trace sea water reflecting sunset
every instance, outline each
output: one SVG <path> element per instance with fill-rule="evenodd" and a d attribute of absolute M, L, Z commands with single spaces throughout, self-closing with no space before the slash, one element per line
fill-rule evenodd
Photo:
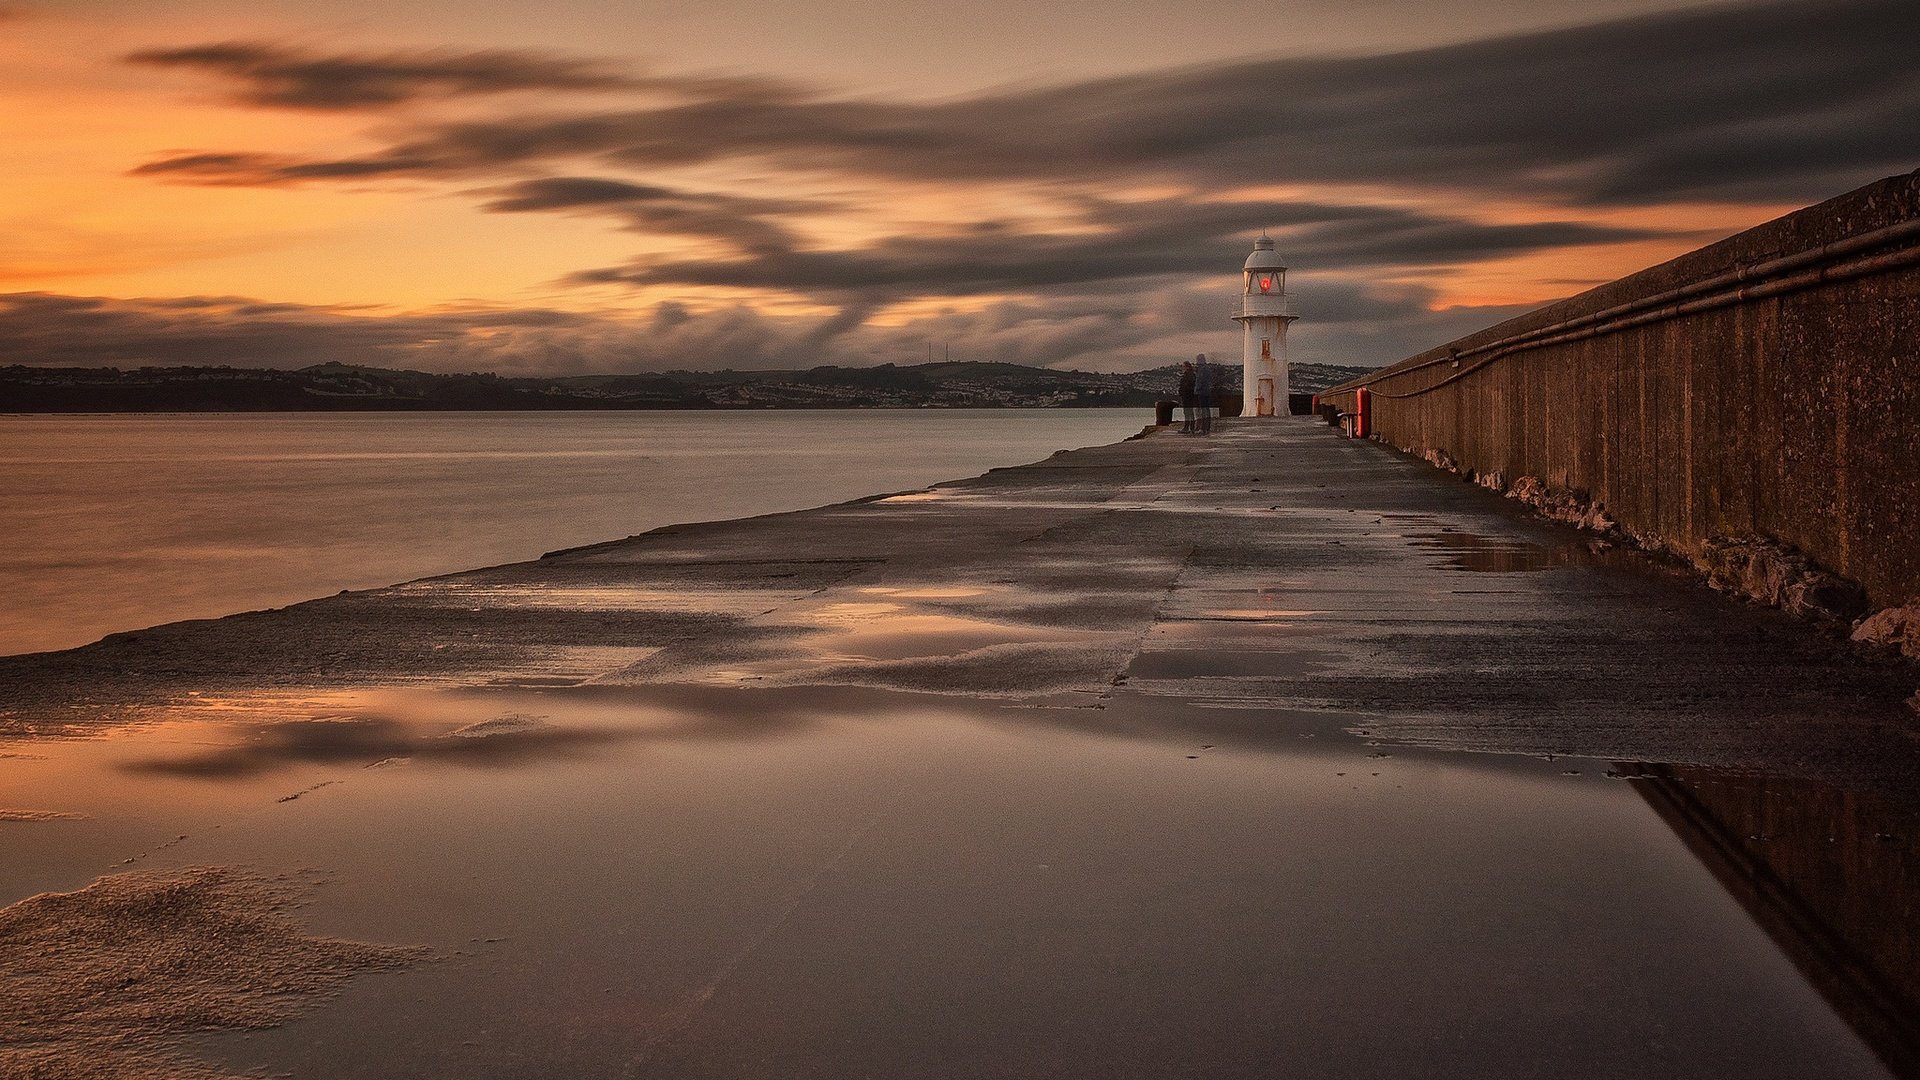
<path fill-rule="evenodd" d="M 65 648 L 117 631 L 291 603 L 325 594 L 537 556 L 555 549 L 622 537 L 676 522 L 730 518 L 795 509 L 928 484 L 1042 458 L 1058 449 L 1111 442 L 1139 430 L 1149 417 L 1138 410 L 822 410 L 796 412 L 286 414 L 0 417 L 0 655 Z"/>

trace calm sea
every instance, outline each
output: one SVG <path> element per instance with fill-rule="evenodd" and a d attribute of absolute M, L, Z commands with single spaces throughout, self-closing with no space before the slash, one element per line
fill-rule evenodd
<path fill-rule="evenodd" d="M 285 604 L 326 594 L 538 556 L 544 551 L 621 537 L 676 522 L 731 518 L 825 504 L 884 491 L 908 489 L 1045 457 L 1055 450 L 1118 441 L 1151 420 L 1146 410 L 831 411 L 733 413 L 201 414 L 146 416 L 0 416 L 0 654 L 66 648 L 118 631 Z"/>

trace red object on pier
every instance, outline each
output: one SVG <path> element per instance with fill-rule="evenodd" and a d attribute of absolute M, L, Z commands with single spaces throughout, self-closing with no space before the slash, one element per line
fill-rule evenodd
<path fill-rule="evenodd" d="M 1371 434 L 1371 391 L 1364 386 L 1355 389 L 1355 417 L 1353 433 L 1355 438 L 1369 438 Z"/>

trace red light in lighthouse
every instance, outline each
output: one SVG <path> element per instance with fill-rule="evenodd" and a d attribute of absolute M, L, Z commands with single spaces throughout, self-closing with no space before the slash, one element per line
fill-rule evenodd
<path fill-rule="evenodd" d="M 1259 279 L 1259 287 L 1262 292 L 1270 292 L 1272 287 L 1273 279 L 1273 275 L 1262 275 Z"/>

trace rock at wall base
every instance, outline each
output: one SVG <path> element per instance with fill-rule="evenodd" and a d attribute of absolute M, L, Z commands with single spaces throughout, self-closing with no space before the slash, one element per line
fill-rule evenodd
<path fill-rule="evenodd" d="M 1866 592 L 1857 584 L 1816 566 L 1803 554 L 1783 544 L 1759 538 L 1718 538 L 1707 541 L 1692 560 L 1714 588 L 1778 607 L 1796 615 L 1849 623 L 1866 610 Z"/>
<path fill-rule="evenodd" d="M 1882 645 L 1898 649 L 1904 655 L 1920 658 L 1920 602 L 1900 607 L 1885 608 L 1863 619 L 1856 625 L 1851 636 L 1853 641 Z M 1915 694 L 1916 709 L 1920 709 L 1920 694 Z"/>
<path fill-rule="evenodd" d="M 1430 464 L 1445 471 L 1454 472 L 1460 471 L 1454 459 L 1443 450 L 1435 448 L 1428 448 L 1421 453 L 1421 457 Z"/>
<path fill-rule="evenodd" d="M 1616 539 L 1627 539 L 1645 550 L 1686 557 L 1715 589 L 1781 609 L 1797 616 L 1844 624 L 1857 619 L 1867 608 L 1866 592 L 1859 584 L 1821 568 L 1795 548 L 1764 538 L 1726 538 L 1709 540 L 1698 553 L 1684 551 L 1664 537 L 1626 530 L 1584 491 L 1552 488 L 1536 476 L 1521 476 L 1509 485 L 1498 470 L 1480 474 L 1464 471 L 1444 449 L 1427 448 L 1418 452 L 1423 460 L 1525 504 L 1547 518 Z M 1876 640 L 1896 645 L 1909 656 L 1920 656 L 1920 603 L 1903 608 L 1889 609 L 1860 624 L 1853 637 L 1855 641 Z M 1864 639 L 1862 632 L 1881 636 Z"/>
<path fill-rule="evenodd" d="M 1601 504 L 1592 500 L 1585 492 L 1551 489 L 1536 477 L 1523 475 L 1506 490 L 1507 497 L 1526 503 L 1544 516 L 1586 530 L 1607 535 L 1619 535 L 1620 529 Z"/>

